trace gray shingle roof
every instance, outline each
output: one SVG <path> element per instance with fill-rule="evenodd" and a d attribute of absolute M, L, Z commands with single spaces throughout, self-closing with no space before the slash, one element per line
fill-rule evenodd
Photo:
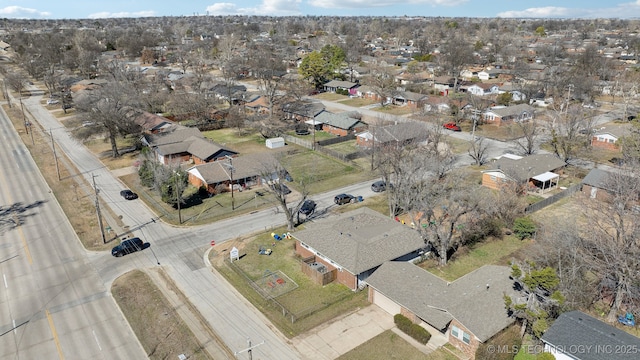
<path fill-rule="evenodd" d="M 351 117 L 351 114 L 341 113 L 336 114 L 325 111 L 315 117 L 315 120 L 328 125 L 338 128 L 348 130 L 352 129 L 359 125 L 365 125 L 359 119 Z"/>
<path fill-rule="evenodd" d="M 191 142 L 186 151 L 204 161 L 209 161 L 213 159 L 218 157 L 222 157 L 226 155 L 233 155 L 237 154 L 237 152 L 227 149 L 209 140 L 197 137 L 193 137 L 186 140 L 185 141 Z"/>
<path fill-rule="evenodd" d="M 508 176 L 518 181 L 523 181 L 541 174 L 550 171 L 563 167 L 565 163 L 554 155 L 550 154 L 537 154 L 523 157 L 517 160 L 505 157 L 503 157 L 497 160 L 490 165 L 490 171 L 500 170 Z"/>
<path fill-rule="evenodd" d="M 535 108 L 527 104 L 516 104 L 518 105 L 509 106 L 502 108 L 497 108 L 489 110 L 489 111 L 494 113 L 502 117 L 519 115 L 526 112 L 527 113 L 532 114 L 535 112 Z"/>
<path fill-rule="evenodd" d="M 323 85 L 325 87 L 332 87 L 349 89 L 358 86 L 358 84 L 356 83 L 351 82 L 347 81 L 331 80 Z"/>
<path fill-rule="evenodd" d="M 640 350 L 640 339 L 579 311 L 573 311 L 562 314 L 544 334 L 541 339 L 546 343 L 579 360 L 599 360 L 603 359 L 614 360 L 625 360 L 638 359 Z M 625 352 L 615 350 L 631 350 Z"/>
<path fill-rule="evenodd" d="M 149 146 L 157 146 L 174 143 L 178 143 L 183 141 L 193 136 L 203 138 L 203 136 L 197 128 L 190 128 L 182 126 L 178 126 L 162 133 L 156 134 L 148 134 L 144 136 Z"/>
<path fill-rule="evenodd" d="M 390 261 L 384 264 L 379 268 L 367 279 L 367 283 L 381 293 L 412 312 L 431 325 L 441 330 L 445 329 L 450 321 L 455 318 L 477 337 L 480 341 L 484 342 L 512 323 L 514 319 L 508 316 L 504 304 L 503 294 L 515 295 L 513 288 L 513 281 L 509 278 L 511 269 L 504 266 L 486 265 L 450 283 L 411 263 Z"/>
<path fill-rule="evenodd" d="M 382 127 L 373 130 L 370 130 L 369 133 L 375 133 L 375 140 L 381 143 L 397 142 L 402 143 L 411 140 L 424 140 L 427 138 L 428 130 L 425 124 L 417 122 L 410 121 Z"/>
<path fill-rule="evenodd" d="M 342 214 L 338 217 L 310 224 L 306 229 L 291 235 L 296 239 L 312 248 L 323 256 L 333 261 L 341 267 L 353 274 L 358 274 L 374 268 L 387 261 L 395 259 L 424 247 L 424 242 L 418 232 L 375 211 L 365 207 Z"/>
<path fill-rule="evenodd" d="M 606 188 L 607 183 L 609 180 L 610 173 L 601 169 L 593 168 L 582 181 L 582 183 L 588 185 L 599 188 Z"/>

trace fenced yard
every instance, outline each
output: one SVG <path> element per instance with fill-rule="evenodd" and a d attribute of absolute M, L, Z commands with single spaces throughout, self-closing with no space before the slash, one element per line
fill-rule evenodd
<path fill-rule="evenodd" d="M 275 240 L 269 231 L 256 237 L 236 244 L 240 249 L 241 258 L 232 262 L 227 260 L 228 253 L 215 251 L 211 254 L 212 262 L 223 276 L 246 298 L 267 316 L 285 335 L 292 337 L 315 327 L 339 315 L 368 305 L 366 292 L 353 292 L 343 285 L 332 283 L 322 286 L 316 284 L 301 271 L 301 260 L 294 255 L 294 239 Z M 271 249 L 271 255 L 259 255 L 260 247 Z M 280 286 L 282 290 L 268 290 Z M 223 261 L 218 257 L 224 257 Z"/>

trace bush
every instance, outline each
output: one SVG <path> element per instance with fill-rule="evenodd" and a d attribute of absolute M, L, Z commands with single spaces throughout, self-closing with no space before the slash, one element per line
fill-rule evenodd
<path fill-rule="evenodd" d="M 521 240 L 527 238 L 531 238 L 535 233 L 537 229 L 536 225 L 534 221 L 528 217 L 520 217 L 522 218 L 517 218 L 514 222 L 513 230 L 516 236 Z"/>
<path fill-rule="evenodd" d="M 519 327 L 514 325 L 504 330 L 492 338 L 480 345 L 477 350 L 475 356 L 475 360 L 512 360 L 516 354 L 515 351 L 496 351 L 496 349 L 517 349 L 521 347 L 522 341 L 519 332 Z"/>
<path fill-rule="evenodd" d="M 397 327 L 402 331 L 414 339 L 422 344 L 427 344 L 431 336 L 431 334 L 425 329 L 417 324 L 414 324 L 411 320 L 404 316 L 400 314 L 396 314 L 394 317 L 394 321 Z"/>

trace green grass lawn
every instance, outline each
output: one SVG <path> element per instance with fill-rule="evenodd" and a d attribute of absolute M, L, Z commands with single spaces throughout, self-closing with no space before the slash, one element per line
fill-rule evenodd
<path fill-rule="evenodd" d="M 356 141 L 354 138 L 353 140 L 345 141 L 340 143 L 332 144 L 325 147 L 335 151 L 336 151 L 343 154 L 347 154 L 352 153 L 358 150 L 356 146 Z"/>
<path fill-rule="evenodd" d="M 374 108 L 373 110 L 382 113 L 390 114 L 395 115 L 402 115 L 411 114 L 417 111 L 416 109 L 408 106 L 404 106 L 386 105 L 388 106 L 383 106 Z"/>
<path fill-rule="evenodd" d="M 423 262 L 420 266 L 440 277 L 448 281 L 452 281 L 457 279 L 472 271 L 477 269 L 486 264 L 507 265 L 513 255 L 531 243 L 530 241 L 523 241 L 519 240 L 514 236 L 504 236 L 504 239 L 491 239 L 484 242 L 460 249 L 448 263 L 445 267 L 438 266 L 437 261 L 433 260 Z"/>
<path fill-rule="evenodd" d="M 338 102 L 346 105 L 354 107 L 360 107 L 373 104 L 377 102 L 370 99 L 356 98 L 349 98 Z"/>
<path fill-rule="evenodd" d="M 457 360 L 459 359 L 443 350 L 426 355 L 414 347 L 397 334 L 390 330 L 388 330 L 362 344 L 350 351 L 337 358 L 337 360 L 362 360 L 360 359 L 375 360 L 401 359 L 406 360 Z"/>
<path fill-rule="evenodd" d="M 227 261 L 223 262 L 212 260 L 218 270 L 241 294 L 269 318 L 274 325 L 284 334 L 289 337 L 293 337 L 307 331 L 340 315 L 369 305 L 366 292 L 353 292 L 344 285 L 333 283 L 323 286 L 313 283 L 301 270 L 301 263 L 294 253 L 294 240 L 288 239 L 277 241 L 273 239 L 270 232 L 266 232 L 244 242 L 241 252 L 241 259 L 233 262 L 235 269 Z M 262 297 L 250 284 L 248 280 L 256 281 L 262 278 L 266 273 L 279 271 L 283 273 L 287 282 L 292 281 L 299 285 L 296 289 L 277 297 L 276 301 L 287 309 L 284 316 L 282 307 Z M 271 255 L 259 255 L 258 250 L 261 245 L 272 250 Z M 227 255 L 212 252 L 211 257 Z M 284 233 L 284 228 L 279 228 L 274 233 Z M 292 323 L 292 316 L 297 320 Z"/>

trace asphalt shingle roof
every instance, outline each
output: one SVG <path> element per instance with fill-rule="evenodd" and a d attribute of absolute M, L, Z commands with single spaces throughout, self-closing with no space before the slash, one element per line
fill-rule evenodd
<path fill-rule="evenodd" d="M 424 247 L 424 242 L 418 232 L 375 211 L 364 207 L 359 209 L 345 213 L 336 218 L 317 222 L 308 225 L 307 229 L 292 234 L 296 239 L 312 248 L 319 253 L 353 274 L 358 274 L 374 268 L 387 261 L 395 259 Z"/>
<path fill-rule="evenodd" d="M 273 165 L 276 160 L 271 154 L 265 153 L 256 153 L 233 158 L 232 162 L 234 171 L 233 175 L 234 179 L 241 179 L 259 176 L 266 171 L 274 168 Z M 230 180 L 229 170 L 227 161 L 221 160 L 194 166 L 187 171 L 194 174 L 198 174 L 200 178 L 210 185 Z"/>
<path fill-rule="evenodd" d="M 513 288 L 513 281 L 509 278 L 511 270 L 506 266 L 486 265 L 450 283 L 409 262 L 390 261 L 385 263 L 379 268 L 367 279 L 367 283 L 381 293 L 412 312 L 431 325 L 441 330 L 445 329 L 450 321 L 455 318 L 477 337 L 480 341 L 484 342 L 512 323 L 514 319 L 508 315 L 504 305 L 504 294 L 515 295 Z"/>
<path fill-rule="evenodd" d="M 325 111 L 319 114 L 315 117 L 315 120 L 328 125 L 341 129 L 349 130 L 355 127 L 360 124 L 364 124 L 358 119 L 351 117 L 350 114 L 340 113 L 336 114 Z"/>
<path fill-rule="evenodd" d="M 565 164 L 562 160 L 551 154 L 536 154 L 523 157 L 520 159 L 513 159 L 506 157 L 502 157 L 491 164 L 489 172 L 490 171 L 500 170 L 508 176 L 516 180 L 523 181 L 541 174 L 563 167 Z"/>
<path fill-rule="evenodd" d="M 578 360 L 599 360 L 603 359 L 614 360 L 630 360 L 640 358 L 640 339 L 579 311 L 573 311 L 561 314 L 542 337 L 542 341 L 569 355 Z"/>

